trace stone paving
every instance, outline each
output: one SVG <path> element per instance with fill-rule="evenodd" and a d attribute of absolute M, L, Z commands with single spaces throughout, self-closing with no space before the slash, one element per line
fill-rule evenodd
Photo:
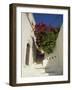
<path fill-rule="evenodd" d="M 25 77 L 40 76 L 48 76 L 48 73 L 45 73 L 45 66 L 44 68 L 42 64 L 34 64 L 30 66 L 25 66 L 23 70 L 22 76 Z"/>

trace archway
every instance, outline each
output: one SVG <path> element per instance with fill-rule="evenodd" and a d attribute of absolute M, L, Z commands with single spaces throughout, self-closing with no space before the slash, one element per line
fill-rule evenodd
<path fill-rule="evenodd" d="M 30 46 L 28 42 L 26 50 L 26 59 L 25 64 L 28 65 L 29 65 L 29 58 L 30 50 Z"/>

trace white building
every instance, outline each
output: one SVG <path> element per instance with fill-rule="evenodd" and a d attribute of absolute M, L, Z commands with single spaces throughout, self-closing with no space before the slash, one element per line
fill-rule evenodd
<path fill-rule="evenodd" d="M 22 39 L 21 43 L 22 41 L 21 45 L 22 43 L 22 50 L 21 48 L 22 52 L 22 68 L 26 65 L 31 65 L 33 62 L 33 55 L 32 57 L 33 53 L 32 46 L 33 46 L 33 42 L 32 37 L 35 41 L 35 38 L 33 30 L 33 25 L 35 25 L 35 22 L 32 14 L 31 13 L 27 14 L 29 13 L 22 13 L 22 18 L 21 16 L 22 20 L 21 22 L 22 24 L 22 34 L 21 32 L 22 36 L 21 34 L 22 38 L 21 41 Z"/>
<path fill-rule="evenodd" d="M 21 63 L 22 61 L 21 70 L 21 76 L 24 77 L 36 76 L 40 76 L 41 75 L 42 76 L 45 70 L 37 69 L 34 67 L 39 67 L 39 69 L 42 65 L 43 64 L 39 64 L 39 65 L 35 63 L 34 63 L 36 59 L 35 56 L 36 58 L 35 54 L 36 56 L 35 52 L 36 48 L 36 43 L 35 45 L 36 39 L 36 38 L 34 34 L 34 29 L 35 23 L 33 15 L 30 13 L 22 13 L 21 16 L 21 20 L 22 26 L 20 27 L 22 27 L 21 31 L 22 29 L 21 35 L 22 33 L 21 37 L 22 35 L 21 40 L 22 40 L 21 43 L 22 44 L 21 47 L 21 54 L 22 52 L 21 56 L 22 54 L 21 58 L 22 56 L 21 61 L 22 59 Z"/>
<path fill-rule="evenodd" d="M 60 75 L 61 74 L 62 76 L 63 72 L 63 27 L 61 27 L 58 37 L 56 43 L 56 47 L 53 53 L 51 54 L 50 55 L 50 60 L 48 60 L 48 63 L 46 67 L 46 72 L 54 73 Z"/>

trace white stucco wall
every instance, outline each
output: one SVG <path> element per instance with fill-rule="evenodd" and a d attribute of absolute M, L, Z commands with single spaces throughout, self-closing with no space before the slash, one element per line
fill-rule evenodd
<path fill-rule="evenodd" d="M 21 16 L 22 14 L 21 18 L 22 22 L 21 20 L 22 25 L 22 29 L 20 30 L 22 30 L 21 35 L 22 33 L 21 37 L 22 35 L 21 39 L 22 37 L 21 41 L 22 40 L 21 42 L 22 46 L 21 53 L 22 51 L 22 67 L 26 66 L 25 65 L 26 55 L 26 51 L 27 43 L 31 44 L 30 45 L 30 53 L 29 60 L 29 64 L 30 66 L 33 62 L 33 58 L 32 55 L 33 51 L 32 53 L 32 44 L 33 42 L 31 37 L 34 37 L 34 33 L 30 24 L 31 21 L 34 25 L 35 23 L 35 22 L 33 18 L 32 14 L 28 14 L 28 18 L 26 13 L 22 13 Z M 28 19 L 29 16 L 29 20 Z M 28 21 L 30 20 L 30 22 Z"/>
<path fill-rule="evenodd" d="M 62 74 L 63 70 L 63 27 L 61 27 L 59 35 L 57 41 L 56 51 L 55 52 L 57 57 L 58 63 L 57 69 L 58 67 L 57 72 L 61 72 Z"/>
<path fill-rule="evenodd" d="M 62 74 L 63 72 L 63 27 L 61 27 L 58 37 L 56 43 L 56 47 L 53 53 L 51 54 L 50 55 L 51 59 L 47 61 L 49 62 L 47 64 L 46 68 L 47 66 L 46 72 L 51 72 L 59 74 Z M 52 58 L 53 56 L 53 60 Z"/>

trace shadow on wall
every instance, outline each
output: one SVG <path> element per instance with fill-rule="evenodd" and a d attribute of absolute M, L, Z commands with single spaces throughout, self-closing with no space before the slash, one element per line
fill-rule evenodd
<path fill-rule="evenodd" d="M 49 73 L 47 74 L 51 76 L 52 75 L 63 75 L 63 71 L 59 70 L 61 68 L 58 66 L 58 62 L 56 60 L 56 56 L 50 56 L 47 63 L 45 67 L 45 73 Z"/>
<path fill-rule="evenodd" d="M 56 41 L 56 47 L 53 53 L 49 55 L 50 57 L 50 59 L 49 59 L 47 64 L 45 68 L 45 72 L 47 73 L 59 75 L 63 75 L 63 26 L 62 28 L 61 26 L 60 31 L 58 35 L 58 37 Z"/>
<path fill-rule="evenodd" d="M 43 63 L 44 57 L 45 56 L 44 53 L 43 53 L 37 49 L 36 45 L 35 44 L 34 38 L 32 38 L 33 42 L 32 51 L 33 49 L 33 62 L 34 62 L 38 64 L 39 64 Z"/>

